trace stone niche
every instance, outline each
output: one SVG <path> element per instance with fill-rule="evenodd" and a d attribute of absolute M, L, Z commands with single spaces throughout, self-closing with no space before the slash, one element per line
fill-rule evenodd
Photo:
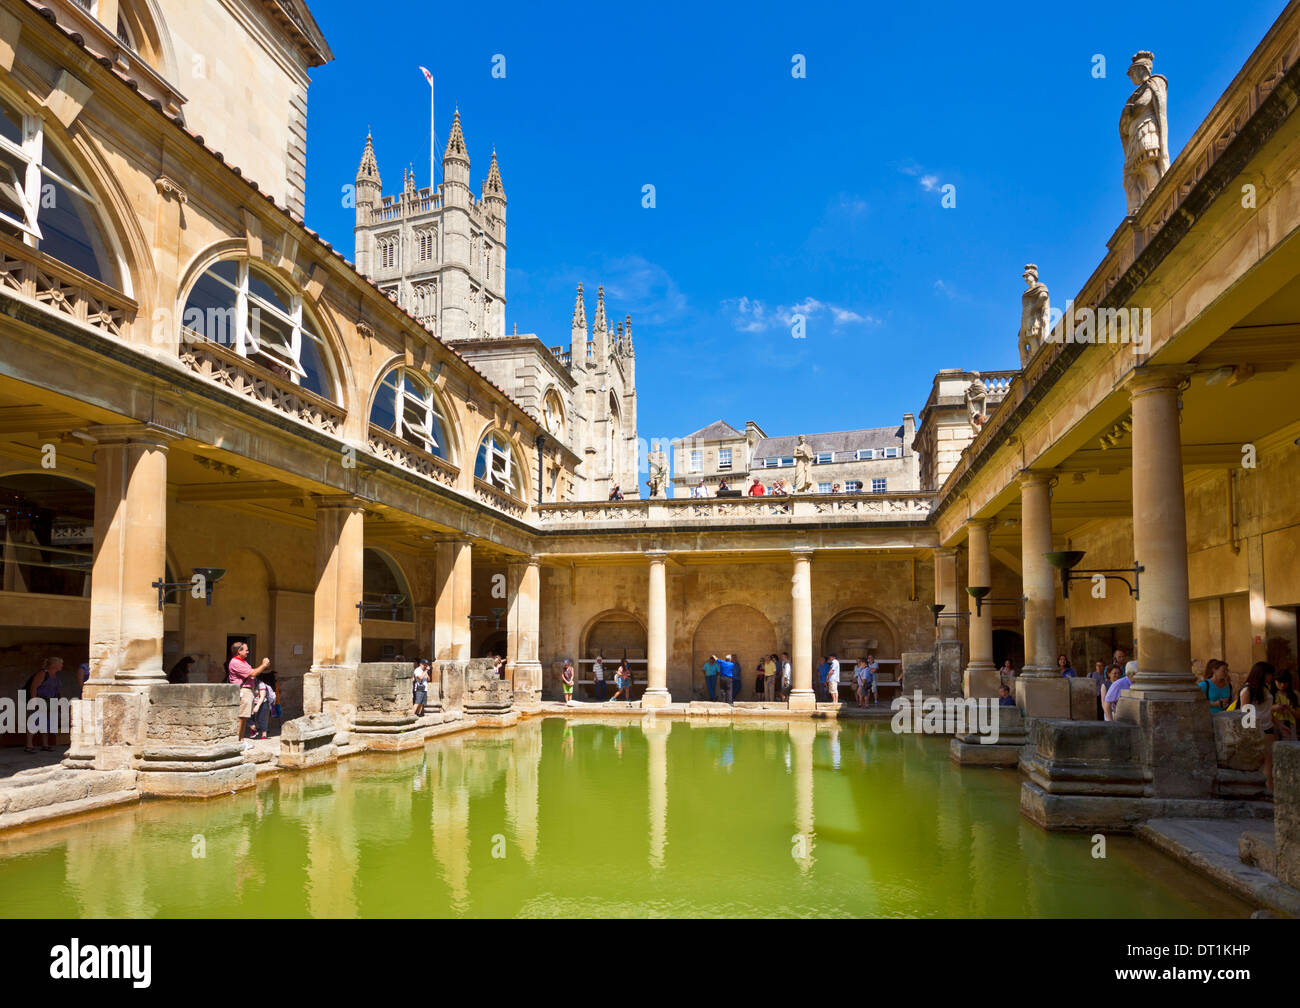
<path fill-rule="evenodd" d="M 463 709 L 466 716 L 474 718 L 482 725 L 489 727 L 503 727 L 517 722 L 519 715 L 513 708 L 513 693 L 510 682 L 498 678 L 491 659 L 475 659 L 461 665 L 464 685 Z M 459 663 L 443 663 L 449 665 Z"/>
<path fill-rule="evenodd" d="M 362 748 L 382 750 L 399 750 L 419 747 L 424 741 L 423 730 L 414 714 L 412 686 L 413 682 L 413 667 L 410 661 L 395 662 L 371 662 L 358 664 L 356 679 L 356 709 L 353 719 L 350 741 Z"/>
<path fill-rule="evenodd" d="M 137 786 L 142 796 L 204 797 L 233 792 L 254 785 L 256 767 L 245 759 L 237 737 L 239 690 L 234 684 L 163 684 L 149 687 L 144 694 L 144 739 L 139 753 Z"/>

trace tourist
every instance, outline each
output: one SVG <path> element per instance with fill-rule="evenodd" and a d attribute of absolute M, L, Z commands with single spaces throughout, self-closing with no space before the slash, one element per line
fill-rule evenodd
<path fill-rule="evenodd" d="M 774 699 L 775 695 L 779 690 L 778 677 L 778 663 L 776 654 L 769 654 L 764 664 L 765 680 L 765 691 L 763 699 L 768 700 Z"/>
<path fill-rule="evenodd" d="M 187 655 L 183 657 L 172 666 L 167 675 L 167 679 L 170 684 L 183 684 L 188 682 L 189 671 L 195 660 L 192 656 Z"/>
<path fill-rule="evenodd" d="M 1267 683 L 1276 674 L 1273 667 L 1269 662 L 1259 661 L 1253 665 L 1239 694 L 1239 708 L 1244 710 L 1249 704 L 1254 708 L 1256 726 L 1264 735 L 1264 759 L 1262 769 L 1265 779 L 1265 791 L 1271 795 L 1273 789 L 1273 745 L 1276 739 L 1276 729 L 1272 719 L 1273 697 Z"/>
<path fill-rule="evenodd" d="M 253 716 L 253 729 L 250 733 L 250 737 L 264 739 L 268 738 L 269 722 L 273 705 L 276 701 L 276 695 L 273 685 L 275 677 L 270 671 L 257 675 L 254 691 Z"/>
<path fill-rule="evenodd" d="M 1058 671 L 1061 673 L 1062 677 L 1075 678 L 1076 674 L 1070 664 L 1069 660 L 1065 654 L 1060 654 L 1058 657 Z"/>
<path fill-rule="evenodd" d="M 729 652 L 724 658 L 718 661 L 719 673 L 721 680 L 720 684 L 723 690 L 727 702 L 734 705 L 735 700 L 740 691 L 739 671 Z"/>
<path fill-rule="evenodd" d="M 1117 646 L 1114 650 L 1112 658 L 1112 664 L 1118 666 L 1122 669 L 1126 668 L 1128 662 L 1126 649 L 1121 646 Z"/>
<path fill-rule="evenodd" d="M 832 493 L 837 494 L 841 493 L 841 486 L 839 482 L 834 482 L 832 486 Z"/>
<path fill-rule="evenodd" d="M 427 700 L 429 677 L 429 670 L 427 661 L 421 660 L 415 664 L 413 672 L 413 712 L 415 717 L 422 717 Z"/>
<path fill-rule="evenodd" d="M 817 671 L 818 672 L 816 688 L 817 700 L 824 700 L 827 694 L 827 679 L 830 669 L 830 664 L 827 656 L 823 655 Z"/>
<path fill-rule="evenodd" d="M 720 670 L 718 659 L 715 654 L 711 654 L 702 667 L 709 701 L 717 701 L 717 677 Z"/>
<path fill-rule="evenodd" d="M 853 675 L 858 708 L 866 707 L 867 683 L 869 674 L 864 660 L 858 658 L 855 663 Z"/>
<path fill-rule="evenodd" d="M 1277 739 L 1283 741 L 1293 741 L 1297 739 L 1297 711 L 1300 707 L 1300 698 L 1293 687 L 1293 672 L 1289 669 L 1279 669 L 1275 676 L 1276 687 L 1272 712 L 1272 718 L 1277 729 Z"/>
<path fill-rule="evenodd" d="M 615 484 L 611 490 L 609 496 L 609 501 L 624 501 L 624 495 L 619 484 Z"/>
<path fill-rule="evenodd" d="M 838 688 L 840 680 L 840 664 L 836 655 L 831 655 L 826 681 L 827 691 L 830 703 L 838 704 Z"/>
<path fill-rule="evenodd" d="M 28 679 L 24 687 L 25 698 L 28 703 L 34 697 L 43 701 L 29 717 L 26 708 L 18 713 L 27 723 L 25 752 L 30 753 L 38 752 L 34 743 L 37 737 L 44 735 L 47 743 L 41 746 L 42 750 L 53 751 L 58 728 L 55 717 L 56 704 L 50 702 L 58 700 L 61 694 L 61 685 L 59 674 L 63 666 L 63 659 L 59 657 L 48 657 L 42 661 L 41 668 Z"/>
<path fill-rule="evenodd" d="M 866 660 L 866 665 L 872 706 L 878 703 L 878 685 L 879 665 L 873 653 L 868 653 Z"/>
<path fill-rule="evenodd" d="M 615 694 L 611 697 L 609 702 L 617 701 L 621 696 L 626 702 L 631 700 L 630 692 L 631 678 L 625 660 L 616 667 L 614 679 L 616 690 Z"/>
<path fill-rule="evenodd" d="M 1136 661 L 1130 661 L 1122 671 L 1118 665 L 1112 667 L 1112 683 L 1108 690 L 1106 697 L 1106 720 L 1115 720 L 1116 707 L 1122 693 L 1131 687 L 1133 678 L 1137 673 L 1137 665 Z"/>
<path fill-rule="evenodd" d="M 599 701 L 605 699 L 605 676 L 603 660 L 603 656 L 598 654 L 593 663 L 593 674 L 595 698 Z"/>
<path fill-rule="evenodd" d="M 1094 669 L 1089 674 L 1089 678 L 1095 683 L 1097 694 L 1097 718 L 1104 719 L 1103 699 L 1109 684 L 1105 662 L 1099 659 L 1094 662 Z"/>
<path fill-rule="evenodd" d="M 493 656 L 493 667 L 498 679 L 503 680 L 506 678 L 506 660 L 505 656 Z"/>
<path fill-rule="evenodd" d="M 1229 676 L 1229 665 L 1220 659 L 1210 659 L 1205 666 L 1206 677 L 1200 682 L 1199 686 L 1206 696 L 1212 712 L 1222 712 L 1228 710 L 1231 705 L 1233 692 Z"/>
<path fill-rule="evenodd" d="M 760 481 L 757 476 L 755 476 L 748 492 L 750 496 L 757 497 L 765 495 L 766 491 L 765 487 Z"/>
<path fill-rule="evenodd" d="M 253 695 L 256 676 L 267 669 L 271 663 L 269 657 L 263 659 L 255 669 L 248 663 L 249 647 L 245 641 L 237 641 L 231 645 L 231 656 L 227 665 L 227 682 L 239 686 L 238 728 L 237 739 L 244 740 L 253 710 Z"/>
<path fill-rule="evenodd" d="M 81 663 L 78 668 L 81 683 L 83 684 L 89 681 L 91 673 L 89 662 Z"/>
<path fill-rule="evenodd" d="M 1010 658 L 1008 657 L 999 671 L 1000 680 L 1009 684 L 1014 683 L 1017 674 Z"/>
<path fill-rule="evenodd" d="M 562 671 L 562 682 L 564 701 L 566 705 L 572 704 L 575 682 L 575 672 L 571 659 L 565 658 Z"/>
<path fill-rule="evenodd" d="M 771 491 L 771 495 L 778 496 L 789 496 L 789 491 L 784 479 L 777 479 L 773 485 Z"/>
<path fill-rule="evenodd" d="M 1006 683 L 999 685 L 999 706 L 1015 707 L 1015 700 L 1011 693 L 1010 687 Z"/>
<path fill-rule="evenodd" d="M 781 658 L 781 694 L 777 699 L 784 700 L 788 699 L 792 684 L 792 665 L 788 653 L 782 653 Z"/>
<path fill-rule="evenodd" d="M 754 689 L 754 694 L 755 700 L 760 701 L 764 699 L 766 678 L 766 666 L 764 658 L 760 658 L 755 670 Z"/>
<path fill-rule="evenodd" d="M 725 479 L 720 481 L 715 494 L 719 496 L 725 493 L 729 493 L 730 489 Z"/>

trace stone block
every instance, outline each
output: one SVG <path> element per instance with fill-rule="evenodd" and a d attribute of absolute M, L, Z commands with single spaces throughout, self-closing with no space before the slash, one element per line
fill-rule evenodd
<path fill-rule="evenodd" d="M 1071 705 L 1070 680 L 1063 677 L 1042 678 L 1021 676 L 1017 678 L 1014 691 L 1018 706 L 1028 718 L 1063 718 L 1067 719 L 1071 717 Z"/>
<path fill-rule="evenodd" d="M 302 682 L 302 703 L 304 714 L 309 715 L 322 713 L 323 708 L 323 697 L 321 677 L 320 672 L 310 671 L 303 675 Z"/>
<path fill-rule="evenodd" d="M 904 652 L 901 656 L 901 666 L 904 689 L 910 693 L 918 689 L 926 696 L 939 696 L 939 683 L 938 670 L 934 652 L 926 652 Z"/>
<path fill-rule="evenodd" d="M 1130 697 L 1121 697 L 1116 716 L 1117 722 L 1135 724 L 1139 730 L 1141 761 L 1147 770 L 1151 797 L 1191 799 L 1208 798 L 1214 793 L 1217 771 L 1215 736 L 1208 705 L 1202 699 L 1172 700 Z"/>
<path fill-rule="evenodd" d="M 205 798 L 231 793 L 253 786 L 256 778 L 256 768 L 253 763 L 242 761 L 236 764 L 208 770 L 175 771 L 152 773 L 141 772 L 137 779 L 140 796 Z"/>
<path fill-rule="evenodd" d="M 1217 765 L 1222 768 L 1240 771 L 1259 771 L 1263 764 L 1265 753 L 1264 734 L 1256 727 L 1244 727 L 1241 716 L 1237 711 L 1210 715 L 1214 735 Z"/>
<path fill-rule="evenodd" d="M 955 697 L 963 695 L 963 648 L 960 640 L 939 640 L 935 646 L 937 695 L 944 697 Z M 909 689 L 914 688 L 909 682 Z"/>
<path fill-rule="evenodd" d="M 1300 741 L 1280 741 L 1274 744 L 1274 831 L 1279 881 L 1300 889 Z"/>
<path fill-rule="evenodd" d="M 1096 684 L 1093 680 L 1086 678 L 1066 678 L 1069 688 L 1070 716 L 1072 720 L 1087 721 L 1099 721 Z"/>
<path fill-rule="evenodd" d="M 1248 830 L 1241 833 L 1238 839 L 1238 855 L 1243 864 L 1259 868 L 1272 875 L 1277 875 L 1277 862 L 1274 832 L 1261 830 Z"/>
<path fill-rule="evenodd" d="M 305 768 L 336 762 L 338 757 L 335 742 L 335 721 L 329 714 L 318 712 L 285 723 L 282 727 L 279 761 L 282 766 L 294 768 Z"/>
<path fill-rule="evenodd" d="M 963 676 L 963 695 L 970 697 L 984 697 L 995 698 L 999 696 L 1000 677 L 998 672 L 994 667 L 980 668 L 968 665 Z"/>

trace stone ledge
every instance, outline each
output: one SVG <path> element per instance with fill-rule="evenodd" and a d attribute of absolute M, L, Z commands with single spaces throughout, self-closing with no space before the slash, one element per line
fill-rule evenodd
<path fill-rule="evenodd" d="M 1050 831 L 1079 831 L 1132 832 L 1142 823 L 1155 819 L 1272 819 L 1273 807 L 1271 803 L 1218 799 L 1151 798 L 1136 796 L 1073 794 L 1051 794 L 1032 781 L 1022 781 L 1020 796 L 1021 814 L 1036 825 Z"/>
<path fill-rule="evenodd" d="M 0 832 L 20 827 L 49 822 L 121 805 L 138 803 L 142 795 L 133 787 L 125 790 L 112 791 L 54 805 L 45 805 L 24 811 L 0 815 Z"/>

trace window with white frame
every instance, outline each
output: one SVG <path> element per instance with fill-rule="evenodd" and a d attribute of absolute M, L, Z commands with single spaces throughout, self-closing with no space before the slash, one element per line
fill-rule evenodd
<path fill-rule="evenodd" d="M 284 288 L 278 280 L 246 260 L 224 260 L 211 265 L 195 283 L 188 296 L 182 318 L 186 338 L 206 340 L 227 345 L 251 361 L 325 398 L 334 400 L 334 386 L 326 345 L 304 314 L 301 296 Z"/>
<path fill-rule="evenodd" d="M 689 467 L 689 472 L 694 473 L 700 473 L 703 469 L 703 450 L 690 450 Z"/>
<path fill-rule="evenodd" d="M 898 447 L 888 447 L 884 449 L 884 458 L 898 458 L 900 454 L 900 451 Z"/>
<path fill-rule="evenodd" d="M 732 469 L 732 449 L 728 448 L 720 448 L 718 455 L 718 467 L 719 471 L 728 471 Z"/>
<path fill-rule="evenodd" d="M 371 410 L 369 422 L 373 425 L 384 429 L 432 454 L 442 458 L 449 458 L 444 418 L 440 410 L 431 384 L 416 370 L 400 365 L 389 370 L 380 382 Z"/>
<path fill-rule="evenodd" d="M 857 460 L 873 460 L 875 457 L 875 449 L 859 449 L 856 453 Z"/>
<path fill-rule="evenodd" d="M 0 97 L 0 231 L 109 286 L 121 287 L 115 260 L 104 240 L 94 214 L 97 200 L 77 180 L 46 139 L 43 120 L 38 116 L 24 114 Z"/>
<path fill-rule="evenodd" d="M 862 491 L 863 487 L 862 481 L 856 480 L 850 480 L 845 482 L 845 492 L 855 493 Z"/>
<path fill-rule="evenodd" d="M 821 451 L 816 454 L 815 461 L 816 464 L 830 464 L 833 460 L 833 452 L 827 451 Z"/>
<path fill-rule="evenodd" d="M 887 480 L 883 478 L 873 478 L 871 482 L 872 484 L 872 493 L 882 493 L 887 492 Z"/>
<path fill-rule="evenodd" d="M 475 470 L 475 477 L 488 483 L 496 488 L 517 496 L 516 487 L 516 476 L 511 447 L 504 435 L 496 431 L 491 431 L 480 441 Z"/>
<path fill-rule="evenodd" d="M 829 482 L 818 482 L 818 492 L 824 494 L 832 493 L 833 489 L 833 484 Z"/>
<path fill-rule="evenodd" d="M 762 466 L 765 468 L 775 468 L 780 466 L 782 460 L 778 457 L 770 457 L 762 459 Z"/>

